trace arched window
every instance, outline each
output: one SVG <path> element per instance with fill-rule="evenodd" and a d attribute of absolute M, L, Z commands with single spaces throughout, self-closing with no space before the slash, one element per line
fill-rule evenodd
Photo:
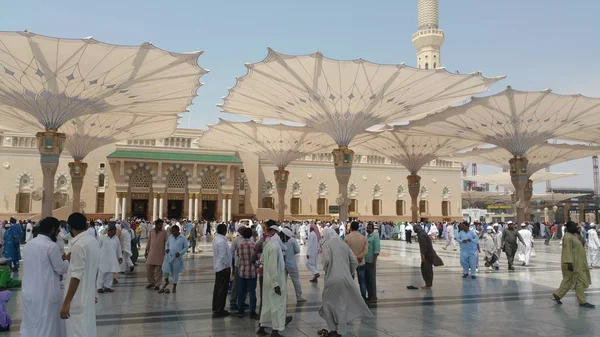
<path fill-rule="evenodd" d="M 429 66 L 427 62 L 425 64 L 425 69 L 429 69 Z"/>
<path fill-rule="evenodd" d="M 218 176 L 214 170 L 211 170 L 206 172 L 202 178 L 201 184 L 203 189 L 218 189 L 220 186 L 220 181 Z"/>
<path fill-rule="evenodd" d="M 104 174 L 100 174 L 98 177 L 98 187 L 104 187 L 105 185 L 105 176 Z"/>

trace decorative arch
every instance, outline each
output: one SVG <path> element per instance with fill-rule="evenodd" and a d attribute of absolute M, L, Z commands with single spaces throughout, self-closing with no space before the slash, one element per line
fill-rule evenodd
<path fill-rule="evenodd" d="M 69 174 L 67 173 L 62 172 L 56 175 L 55 176 L 55 180 L 54 184 L 56 190 L 64 193 L 68 190 L 71 184 L 71 179 Z"/>
<path fill-rule="evenodd" d="M 132 166 L 127 172 L 127 174 L 124 179 L 126 183 L 128 183 L 132 174 L 135 170 L 142 169 L 146 170 L 149 174 L 151 178 L 152 183 L 156 183 L 156 174 L 154 170 L 147 164 L 143 163 L 137 163 Z"/>
<path fill-rule="evenodd" d="M 320 197 L 327 197 L 328 193 L 328 187 L 326 182 L 322 181 L 321 180 L 317 186 L 317 195 Z"/>
<path fill-rule="evenodd" d="M 428 189 L 425 185 L 421 185 L 419 193 L 419 198 L 423 200 L 426 200 L 428 196 Z"/>
<path fill-rule="evenodd" d="M 149 171 L 143 167 L 139 167 L 132 171 L 132 173 L 127 177 L 131 177 L 131 179 L 127 179 L 130 187 L 135 188 L 149 188 L 155 181 L 155 176 L 151 175 L 150 171 Z"/>
<path fill-rule="evenodd" d="M 236 186 L 237 186 L 239 191 L 244 191 L 249 189 L 248 182 L 247 178 L 244 172 L 240 172 L 237 178 Z"/>
<path fill-rule="evenodd" d="M 291 186 L 291 191 L 292 197 L 297 198 L 298 198 L 301 196 L 302 192 L 302 187 L 301 183 L 297 180 L 293 180 Z"/>
<path fill-rule="evenodd" d="M 403 200 L 405 196 L 405 188 L 402 184 L 398 184 L 396 187 L 396 194 L 397 200 Z"/>
<path fill-rule="evenodd" d="M 169 175 L 174 171 L 180 171 L 187 177 L 188 181 L 191 176 L 191 174 L 186 167 L 179 164 L 176 164 L 169 166 L 165 171 L 163 175 L 163 182 L 167 182 L 168 178 Z"/>
<path fill-rule="evenodd" d="M 450 199 L 451 193 L 450 195 L 450 190 L 449 186 L 445 185 L 441 188 L 441 195 L 443 200 L 447 200 Z"/>
<path fill-rule="evenodd" d="M 34 180 L 33 176 L 30 172 L 26 171 L 23 171 L 17 175 L 16 182 L 16 188 L 21 192 L 33 190 L 34 186 Z"/>
<path fill-rule="evenodd" d="M 381 185 L 377 182 L 373 184 L 372 191 L 372 195 L 374 199 L 380 199 L 382 195 L 382 189 Z"/>
<path fill-rule="evenodd" d="M 179 189 L 183 190 L 187 188 L 189 179 L 189 175 L 181 169 L 177 168 L 176 169 L 170 170 L 167 176 L 165 177 L 166 181 L 166 185 L 167 189 Z"/>
<path fill-rule="evenodd" d="M 359 193 L 358 187 L 355 182 L 351 182 L 348 186 L 348 195 L 349 199 L 355 199 L 358 197 Z"/>
<path fill-rule="evenodd" d="M 266 180 L 263 184 L 262 189 L 264 197 L 265 196 L 272 196 L 274 193 L 275 186 L 272 180 Z"/>
<path fill-rule="evenodd" d="M 212 165 L 205 167 L 199 172 L 199 177 L 201 185 L 204 177 L 208 172 L 209 176 L 210 174 L 214 173 L 219 181 L 219 184 L 222 185 L 226 183 L 226 180 L 224 172 L 219 168 Z"/>
<path fill-rule="evenodd" d="M 107 188 L 108 186 L 109 181 L 108 176 L 105 169 L 99 169 L 101 168 L 97 169 L 94 175 L 94 181 L 93 179 L 94 187 L 97 188 L 102 187 Z M 101 186 L 100 181 L 101 176 L 104 176 L 103 186 Z"/>

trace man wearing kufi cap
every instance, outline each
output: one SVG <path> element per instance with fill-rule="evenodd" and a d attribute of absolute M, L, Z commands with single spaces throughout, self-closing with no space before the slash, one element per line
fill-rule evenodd
<path fill-rule="evenodd" d="M 502 249 L 506 254 L 508 262 L 508 267 L 509 271 L 514 271 L 514 257 L 517 251 L 517 240 L 524 244 L 524 240 L 523 239 L 517 230 L 516 230 L 512 221 L 507 221 L 507 228 L 502 232 L 501 245 Z"/>
<path fill-rule="evenodd" d="M 531 232 L 527 228 L 527 224 L 522 222 L 521 226 L 521 230 L 517 231 L 523 240 L 524 243 L 521 243 L 518 245 L 519 261 L 521 261 L 523 266 L 527 266 L 531 257 L 533 241 L 533 236 Z"/>

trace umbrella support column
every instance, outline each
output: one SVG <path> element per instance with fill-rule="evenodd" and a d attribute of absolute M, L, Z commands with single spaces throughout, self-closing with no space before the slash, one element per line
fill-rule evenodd
<path fill-rule="evenodd" d="M 286 192 L 289 175 L 289 171 L 285 170 L 285 168 L 280 168 L 274 171 L 274 173 L 276 184 L 276 188 L 278 196 L 278 221 L 281 222 L 285 219 L 285 192 Z"/>
<path fill-rule="evenodd" d="M 354 152 L 346 147 L 341 146 L 338 148 L 333 150 L 332 152 L 334 159 L 335 174 L 339 185 L 339 194 L 336 201 L 339 206 L 339 221 L 342 222 L 347 223 L 348 219 L 348 185 L 351 174 Z"/>
<path fill-rule="evenodd" d="M 515 189 L 516 199 L 516 220 L 517 224 L 522 224 L 525 220 L 525 188 L 527 184 L 529 179 L 528 170 L 528 160 L 525 158 L 520 158 L 514 157 L 509 162 L 510 166 L 510 170 L 511 180 L 513 185 Z"/>
<path fill-rule="evenodd" d="M 68 165 L 71 178 L 71 183 L 73 190 L 73 197 L 72 212 L 80 212 L 81 204 L 81 191 L 83 183 L 83 180 L 87 170 L 88 164 L 79 160 L 75 160 L 74 162 L 70 162 Z"/>
<path fill-rule="evenodd" d="M 412 174 L 407 177 L 409 194 L 411 198 L 411 220 L 413 223 L 419 221 L 419 213 L 418 198 L 420 191 L 420 183 L 421 177 L 416 174 Z"/>
<path fill-rule="evenodd" d="M 526 184 L 524 188 L 524 192 L 525 208 L 524 213 L 525 217 L 525 221 L 529 221 L 530 219 L 530 214 L 532 213 L 531 206 L 531 200 L 533 193 L 533 181 L 530 179 L 528 179 Z"/>
<path fill-rule="evenodd" d="M 55 176 L 59 162 L 60 156 L 63 150 L 66 137 L 63 133 L 58 133 L 57 130 L 51 129 L 47 129 L 46 131 L 37 133 L 36 136 L 38 143 L 38 149 L 40 153 L 40 159 L 43 175 L 43 193 L 41 215 L 41 220 L 52 215 L 53 209 Z"/>

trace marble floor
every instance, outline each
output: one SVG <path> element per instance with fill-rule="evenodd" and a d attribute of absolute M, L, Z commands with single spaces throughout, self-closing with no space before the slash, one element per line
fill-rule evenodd
<path fill-rule="evenodd" d="M 349 329 L 349 336 L 369 337 L 373 336 L 425 336 L 429 337 L 474 336 L 596 336 L 600 334 L 600 310 L 580 309 L 573 293 L 567 294 L 561 307 L 550 301 L 550 292 L 560 284 L 560 247 L 557 241 L 548 246 L 536 241 L 537 256 L 532 258 L 530 267 L 517 267 L 516 272 L 507 273 L 505 256 L 501 260 L 501 271 L 493 272 L 484 270 L 483 263 L 476 280 L 462 279 L 458 252 L 441 250 L 441 241 L 434 246 L 445 263 L 444 267 L 435 269 L 434 287 L 432 291 L 406 290 L 407 285 L 419 286 L 423 283 L 420 275 L 418 245 L 395 241 L 382 241 L 377 277 L 379 305 L 373 309 L 374 317 L 353 322 Z M 134 274 L 122 275 L 114 293 L 101 295 L 97 307 L 98 337 L 167 336 L 255 336 L 256 322 L 246 318 L 231 317 L 216 319 L 211 318 L 211 300 L 214 277 L 210 242 L 202 241 L 202 253 L 186 256 L 186 271 L 180 278 L 178 294 L 159 294 L 145 289 L 146 279 L 143 260 Z M 323 283 L 315 285 L 308 282 L 310 276 L 304 264 L 305 259 L 301 252 L 298 259 L 304 297 L 309 301 L 301 304 L 296 303 L 292 284 L 288 281 L 288 312 L 295 318 L 281 335 L 285 336 L 317 336 L 317 331 L 327 327 L 318 314 Z M 17 336 L 21 317 L 21 294 L 17 289 L 7 307 L 13 319 L 13 331 L 0 336 Z M 593 284 L 587 291 L 589 303 L 600 304 L 600 269 L 591 270 Z"/>

